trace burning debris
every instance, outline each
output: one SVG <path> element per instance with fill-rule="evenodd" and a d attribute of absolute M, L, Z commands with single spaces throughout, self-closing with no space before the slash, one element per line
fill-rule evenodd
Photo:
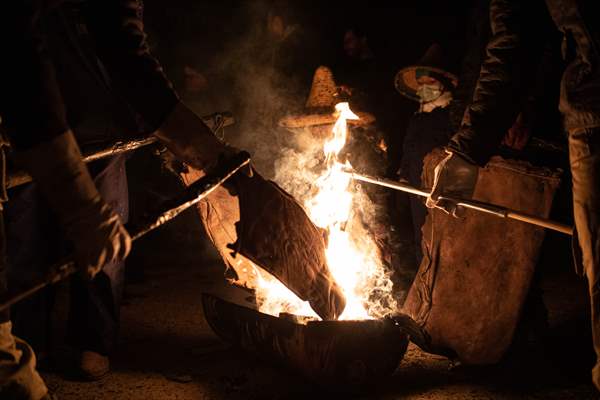
<path fill-rule="evenodd" d="M 338 161 L 338 155 L 347 140 L 347 120 L 355 120 L 359 117 L 350 110 L 348 103 L 340 103 L 336 106 L 337 120 L 331 130 L 331 137 L 322 143 L 324 161 L 319 166 L 320 172 L 303 202 L 309 221 L 300 205 L 274 184 L 256 174 L 252 177 L 239 176 L 230 189 L 220 188 L 200 205 L 200 214 L 211 239 L 215 243 L 227 265 L 234 271 L 233 283 L 254 289 L 260 311 L 275 316 L 284 313 L 327 319 L 355 320 L 380 318 L 392 313 L 398 308 L 392 294 L 392 281 L 379 259 L 377 247 L 364 228 L 353 216 L 357 189 L 351 186 L 350 178 L 343 171 L 350 163 Z M 182 176 L 189 185 L 201 175 L 189 168 Z M 283 244 L 252 240 L 257 237 L 280 237 Z M 246 193 L 251 188 L 252 196 Z"/>
<path fill-rule="evenodd" d="M 379 318 L 392 313 L 398 308 L 392 294 L 392 283 L 388 271 L 381 260 L 381 254 L 375 242 L 357 215 L 374 210 L 370 200 L 359 188 L 353 185 L 342 169 L 350 167 L 348 161 L 341 159 L 340 154 L 347 141 L 349 124 L 358 126 L 372 122 L 374 117 L 367 113 L 354 113 L 346 102 L 338 103 L 336 87 L 330 69 L 321 66 L 315 73 L 310 95 L 306 104 L 307 114 L 284 117 L 280 123 L 283 127 L 306 128 L 294 137 L 300 144 L 299 149 L 290 149 L 278 160 L 275 180 L 301 202 L 313 223 L 324 231 L 327 238 L 326 257 L 332 275 L 340 286 L 347 300 L 346 308 L 340 319 L 366 319 Z M 317 317 L 306 303 L 263 270 L 254 266 L 252 270 L 256 278 L 253 283 L 260 311 L 276 316 L 285 313 Z"/>
<path fill-rule="evenodd" d="M 335 87 L 329 70 L 321 66 L 315 75 L 315 83 L 307 104 L 327 125 L 317 125 L 322 133 L 327 126 L 330 135 L 311 139 L 311 150 L 294 160 L 310 164 L 310 168 L 295 168 L 294 164 L 279 163 L 279 169 L 287 169 L 286 179 L 278 180 L 284 190 L 254 172 L 253 176 L 240 174 L 226 187 L 219 188 L 199 205 L 200 215 L 210 238 L 219 251 L 228 268 L 227 275 L 231 283 L 254 290 L 259 310 L 270 315 L 290 314 L 326 320 L 331 319 L 359 320 L 380 318 L 395 312 L 397 305 L 392 295 L 392 285 L 388 271 L 383 265 L 377 246 L 356 214 L 359 207 L 362 212 L 369 209 L 369 201 L 343 170 L 352 166 L 338 157 L 348 138 L 348 122 L 357 123 L 360 119 L 345 102 L 335 105 L 335 113 L 331 112 L 335 103 Z M 190 167 L 181 172 L 184 181 L 188 186 L 202 176 Z M 305 188 L 301 194 L 289 188 L 300 184 Z M 256 239 L 277 237 L 277 241 Z M 370 121 L 372 116 L 361 113 Z M 287 194 L 285 190 L 289 191 L 297 200 Z"/>
<path fill-rule="evenodd" d="M 259 267 L 276 277 L 308 304 L 323 319 L 338 319 L 345 306 L 344 295 L 331 274 L 325 256 L 325 244 L 322 232 L 309 220 L 301 206 L 289 195 L 272 182 L 266 180 L 254 171 L 252 176 L 240 174 L 233 179 L 229 186 L 219 188 L 205 201 L 199 204 L 200 215 L 210 238 L 218 249 L 232 276 L 231 282 L 254 289 L 259 277 Z M 190 169 L 183 173 L 184 182 L 189 185 L 200 175 L 197 170 Z"/>
<path fill-rule="evenodd" d="M 339 319 L 354 320 L 380 318 L 395 312 L 397 306 L 392 294 L 392 283 L 380 260 L 376 245 L 362 226 L 353 220 L 353 212 L 356 205 L 356 188 L 351 185 L 351 180 L 343 171 L 349 164 L 338 159 L 338 155 L 346 143 L 348 132 L 347 121 L 360 119 L 350 109 L 348 103 L 337 103 L 336 108 L 337 119 L 331 130 L 331 136 L 325 139 L 322 144 L 324 161 L 322 162 L 320 174 L 314 182 L 311 192 L 303 202 L 309 216 L 313 222 L 327 233 L 327 261 L 332 274 L 342 289 L 347 300 L 346 309 Z M 276 316 L 281 313 L 302 314 L 306 312 L 306 307 L 292 297 L 289 291 L 274 289 L 276 283 L 270 280 L 258 280 L 257 293 L 259 299 L 260 311 Z M 267 288 L 259 286 L 264 282 L 267 284 Z"/>

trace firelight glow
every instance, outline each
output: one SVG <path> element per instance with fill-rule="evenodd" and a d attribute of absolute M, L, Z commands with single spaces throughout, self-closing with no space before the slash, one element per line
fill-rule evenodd
<path fill-rule="evenodd" d="M 387 272 L 381 263 L 378 248 L 364 227 L 352 217 L 357 205 L 356 190 L 351 184 L 351 177 L 342 170 L 351 167 L 347 161 L 344 165 L 337 158 L 347 139 L 347 120 L 356 120 L 360 118 L 350 110 L 349 104 L 344 102 L 336 105 L 337 120 L 332 130 L 332 137 L 324 142 L 323 149 L 325 157 L 324 169 L 315 183 L 316 194 L 304 202 L 304 207 L 313 223 L 327 232 L 328 236 L 326 254 L 329 268 L 334 278 L 345 294 L 347 303 L 340 320 L 355 320 L 380 318 L 395 311 L 396 303 L 392 295 L 392 283 Z M 263 271 L 257 271 L 256 291 L 260 311 L 276 316 L 282 312 L 318 318 L 307 303 L 302 301 L 277 280 Z"/>

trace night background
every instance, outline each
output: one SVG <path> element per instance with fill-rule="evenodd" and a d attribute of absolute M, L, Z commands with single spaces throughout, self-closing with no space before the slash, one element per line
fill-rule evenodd
<path fill-rule="evenodd" d="M 256 1 L 244 2 L 229 0 L 214 2 L 201 2 L 182 0 L 171 1 L 167 8 L 162 1 L 145 1 L 146 27 L 152 49 L 179 90 L 183 84 L 183 71 L 186 65 L 196 68 L 209 80 L 204 95 L 203 114 L 230 109 L 239 119 L 244 117 L 241 103 L 251 100 L 236 90 L 236 82 L 256 79 L 246 72 L 251 65 L 260 65 L 252 48 L 260 44 L 270 10 L 283 14 L 290 24 L 299 25 L 303 31 L 300 43 L 296 43 L 298 52 L 283 63 L 296 65 L 296 71 L 303 76 L 302 83 L 294 96 L 302 101 L 306 98 L 313 72 L 320 65 L 334 67 L 334 75 L 344 74 L 335 70 L 343 58 L 343 38 L 347 29 L 358 28 L 367 38 L 377 64 L 377 73 L 386 98 L 386 106 L 393 115 L 394 132 L 389 132 L 394 157 L 400 159 L 401 143 L 408 117 L 417 109 L 417 104 L 398 94 L 393 87 L 393 78 L 400 68 L 416 63 L 432 43 L 440 43 L 449 69 L 458 74 L 462 58 L 466 52 L 465 43 L 468 34 L 468 18 L 473 12 L 468 1 L 449 2 L 445 1 L 372 1 L 361 3 L 337 1 Z"/>

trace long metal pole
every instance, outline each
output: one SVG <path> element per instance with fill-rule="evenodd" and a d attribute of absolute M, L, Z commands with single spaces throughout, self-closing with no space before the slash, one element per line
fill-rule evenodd
<path fill-rule="evenodd" d="M 190 186 L 180 195 L 169 201 L 166 209 L 153 217 L 135 225 L 128 224 L 127 229 L 130 233 L 132 240 L 135 241 L 150 232 L 170 221 L 184 211 L 204 199 L 241 169 L 250 163 L 250 154 L 242 152 L 209 175 L 201 178 Z M 7 299 L 2 299 L 0 306 L 0 311 L 7 309 L 16 303 L 30 296 L 49 285 L 59 282 L 77 271 L 75 263 L 70 259 L 51 268 L 48 274 L 25 290 Z"/>
<path fill-rule="evenodd" d="M 497 216 L 497 217 L 516 220 L 553 230 L 569 235 L 573 235 L 573 227 L 565 224 L 548 219 L 535 216 L 493 204 L 469 200 L 441 196 L 441 200 L 447 200 L 458 206 Z M 363 182 L 370 183 L 380 186 L 385 187 L 423 197 L 428 197 L 430 192 L 413 187 L 405 183 L 357 173 L 349 170 L 345 171 L 352 179 Z"/>
<path fill-rule="evenodd" d="M 100 146 L 90 152 L 83 155 L 83 161 L 87 163 L 129 152 L 155 143 L 159 140 L 152 134 L 148 136 L 136 138 L 125 142 L 121 141 Z M 215 132 L 224 127 L 229 126 L 234 124 L 234 118 L 230 112 L 221 112 L 201 117 L 208 127 Z M 32 181 L 32 178 L 24 171 L 16 171 L 8 175 L 6 184 L 9 189 Z"/>

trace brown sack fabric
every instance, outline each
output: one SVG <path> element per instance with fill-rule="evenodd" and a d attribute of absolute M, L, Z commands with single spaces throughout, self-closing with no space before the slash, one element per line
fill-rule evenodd
<path fill-rule="evenodd" d="M 254 277 L 250 261 L 272 274 L 303 300 L 308 301 L 317 314 L 325 320 L 336 320 L 345 308 L 345 299 L 340 287 L 336 284 L 329 270 L 325 256 L 325 240 L 322 232 L 310 220 L 300 205 L 288 194 L 272 182 L 264 179 L 255 171 L 252 178 L 240 173 L 233 178 L 236 195 L 232 195 L 226 188 L 220 187 L 199 204 L 198 209 L 207 232 L 226 264 L 235 270 L 238 283 L 251 287 Z M 199 178 L 199 173 L 189 169 L 183 176 L 186 185 Z"/>
<path fill-rule="evenodd" d="M 510 345 L 532 279 L 544 233 L 543 229 L 522 222 L 504 219 L 474 211 L 464 210 L 464 217 L 455 218 L 438 209 L 429 211 L 423 230 L 423 249 L 424 257 L 402 310 L 418 322 L 430 336 L 430 352 L 455 356 L 465 364 L 488 364 L 498 362 Z M 475 200 L 496 204 L 541 217 L 548 217 L 553 197 L 560 180 L 560 172 L 534 167 L 526 163 L 494 157 L 480 172 L 474 195 Z M 424 186 L 431 187 L 434 168 L 445 154 L 437 149 L 425 158 L 423 178 Z"/>

